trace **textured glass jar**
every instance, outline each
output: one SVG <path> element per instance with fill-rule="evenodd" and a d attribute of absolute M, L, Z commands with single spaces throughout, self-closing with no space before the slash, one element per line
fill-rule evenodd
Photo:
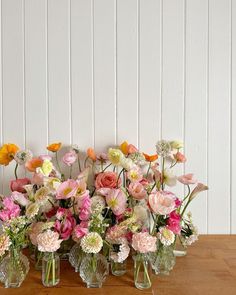
<path fill-rule="evenodd" d="M 42 282 L 44 286 L 49 287 L 55 286 L 59 283 L 60 279 L 60 259 L 59 255 L 55 252 L 50 252 L 52 253 L 45 252 L 47 253 L 44 253 L 42 261 Z"/>
<path fill-rule="evenodd" d="M 99 254 L 85 254 L 85 255 L 82 260 L 80 267 L 80 275 L 83 281 L 87 284 L 87 288 L 98 288 L 102 287 L 102 284 L 105 280 L 109 272 L 109 268 L 107 260 L 103 255 Z"/>
<path fill-rule="evenodd" d="M 9 253 L 3 259 L 0 264 L 0 281 L 4 284 L 5 288 L 15 288 L 20 287 L 26 276 L 29 270 L 29 261 L 27 257 L 21 253 L 21 249 L 19 248 L 10 247 Z"/>
<path fill-rule="evenodd" d="M 187 255 L 187 246 L 184 246 L 182 242 L 180 237 L 179 236 L 176 238 L 174 250 L 174 255 L 177 257 L 182 257 Z"/>
<path fill-rule="evenodd" d="M 123 262 L 115 262 L 115 261 L 111 259 L 111 271 L 113 275 L 117 276 L 121 276 L 125 274 L 126 272 L 126 268 L 127 264 L 125 259 Z"/>
<path fill-rule="evenodd" d="M 149 259 L 149 255 L 147 254 L 143 254 L 139 253 L 133 256 L 134 262 L 134 283 L 136 288 L 141 289 L 141 290 L 150 288 L 152 285 L 152 280 L 151 282 L 152 276 L 152 270 L 151 265 Z"/>
<path fill-rule="evenodd" d="M 72 248 L 70 251 L 69 256 L 69 261 L 72 266 L 73 267 L 75 268 L 75 272 L 79 272 L 80 265 L 83 257 L 84 255 L 84 253 L 81 248 L 79 244 L 76 243 Z"/>
<path fill-rule="evenodd" d="M 173 252 L 173 245 L 169 246 L 165 246 L 161 245 L 162 246 L 159 246 L 157 251 L 150 254 L 150 258 L 153 270 L 154 270 L 155 274 L 168 275 L 173 268 L 175 264 L 176 260 L 175 256 Z"/>
<path fill-rule="evenodd" d="M 69 255 L 71 248 L 74 246 L 75 242 L 71 239 L 66 240 L 62 241 L 61 245 L 57 252 L 59 255 L 61 260 L 67 260 L 69 259 Z"/>

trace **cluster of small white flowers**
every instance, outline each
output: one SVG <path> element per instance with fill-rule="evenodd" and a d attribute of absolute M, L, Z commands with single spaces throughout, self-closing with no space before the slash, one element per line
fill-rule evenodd
<path fill-rule="evenodd" d="M 88 253 L 95 253 L 93 254 L 99 253 L 102 248 L 103 244 L 103 241 L 101 237 L 98 233 L 94 232 L 91 232 L 82 238 L 81 243 L 81 247 L 83 251 L 83 252 Z"/>
<path fill-rule="evenodd" d="M 97 195 L 96 195 L 91 198 L 91 208 L 92 212 L 96 212 L 101 213 L 102 211 L 105 207 L 106 203 L 105 202 L 104 197 Z"/>
<path fill-rule="evenodd" d="M 20 217 L 13 218 L 5 222 L 3 226 L 3 232 L 7 232 L 5 233 L 11 232 L 12 234 L 16 234 L 23 229 L 28 222 L 28 218 L 27 220 L 26 216 L 18 216 Z"/>
<path fill-rule="evenodd" d="M 145 165 L 146 163 L 146 162 L 145 158 L 143 154 L 139 152 L 136 152 L 131 154 L 130 153 L 129 157 L 136 165 L 141 166 Z"/>
<path fill-rule="evenodd" d="M 15 161 L 20 165 L 23 165 L 24 164 L 32 158 L 33 156 L 32 152 L 29 150 L 21 150 L 17 152 L 14 157 Z"/>
<path fill-rule="evenodd" d="M 173 232 L 166 227 L 161 227 L 159 230 L 159 231 L 158 235 L 159 239 L 164 246 L 169 246 L 174 243 L 175 239 L 175 236 Z"/>
<path fill-rule="evenodd" d="M 199 236 L 198 232 L 198 228 L 192 224 L 190 224 L 190 228 L 192 231 L 192 235 L 188 236 L 190 237 L 185 237 L 185 239 L 183 241 L 183 245 L 185 246 L 189 246 L 198 240 L 198 236 Z"/>
<path fill-rule="evenodd" d="M 10 245 L 11 245 L 11 242 L 9 238 L 6 234 L 1 234 L 0 237 L 0 257 L 4 255 L 7 250 L 8 250 Z"/>
<path fill-rule="evenodd" d="M 171 154 L 172 148 L 170 142 L 165 140 L 161 140 L 157 142 L 156 146 L 156 150 L 158 155 L 164 157 L 164 158 L 170 156 Z"/>

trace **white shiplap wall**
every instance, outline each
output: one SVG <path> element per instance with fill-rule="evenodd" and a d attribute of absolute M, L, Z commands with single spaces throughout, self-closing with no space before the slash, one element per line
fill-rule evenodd
<path fill-rule="evenodd" d="M 194 172 L 201 181 L 209 184 L 210 190 L 197 198 L 191 208 L 201 233 L 236 233 L 236 54 L 236 0 L 1 0 L 0 93 L 0 142 L 16 142 L 19 146 L 29 148 L 38 153 L 42 153 L 47 143 L 59 140 L 66 144 L 77 143 L 83 150 L 92 145 L 100 152 L 104 146 L 118 143 L 126 139 L 150 154 L 154 151 L 155 142 L 161 138 L 185 140 L 185 152 L 189 161 L 184 167 L 178 169 L 177 173 Z M 8 193 L 8 183 L 14 169 L 10 166 L 0 170 L 0 192 Z M 176 192 L 183 193 L 182 188 Z"/>

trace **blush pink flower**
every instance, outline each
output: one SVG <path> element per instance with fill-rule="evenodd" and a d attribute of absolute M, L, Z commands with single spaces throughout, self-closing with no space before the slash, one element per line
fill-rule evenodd
<path fill-rule="evenodd" d="M 175 160 L 179 163 L 185 163 L 187 160 L 184 154 L 183 154 L 179 152 L 177 152 L 174 156 Z"/>
<path fill-rule="evenodd" d="M 117 177 L 118 177 L 116 173 L 108 171 L 108 172 L 99 173 L 96 177 L 95 184 L 96 189 L 105 188 L 116 188 L 118 186 L 119 188 L 121 184 L 121 180 L 120 177 L 118 181 L 117 182 Z"/>
<path fill-rule="evenodd" d="M 68 152 L 63 156 L 62 160 L 66 165 L 71 166 L 77 159 L 77 155 L 75 151 L 73 150 L 69 152 Z"/>
<path fill-rule="evenodd" d="M 42 252 L 53 252 L 57 251 L 60 247 L 60 245 L 63 240 L 61 239 L 59 239 L 59 234 L 56 232 L 51 231 L 53 230 L 48 230 L 41 233 L 39 234 L 37 238 L 38 250 Z"/>
<path fill-rule="evenodd" d="M 25 196 L 25 195 L 16 191 L 14 191 L 13 193 L 12 191 L 11 198 L 15 201 L 21 206 L 26 207 L 30 202 Z"/>
<path fill-rule="evenodd" d="M 158 191 L 153 193 L 152 192 L 149 196 L 149 198 L 148 202 L 151 209 L 154 213 L 162 215 L 167 215 L 174 211 L 176 207 L 175 203 L 176 197 L 173 193 L 166 191 Z"/>
<path fill-rule="evenodd" d="M 135 250 L 141 253 L 155 252 L 157 248 L 156 244 L 157 240 L 157 238 L 152 236 L 147 232 L 142 232 L 138 233 L 135 233 L 132 238 L 132 246 L 134 249 Z"/>
<path fill-rule="evenodd" d="M 4 207 L 0 212 L 0 218 L 2 221 L 6 221 L 11 219 L 12 218 L 18 217 L 20 214 L 20 206 L 14 203 L 14 202 L 11 197 L 6 197 L 5 199 L 4 197 L 3 203 L 2 201 Z"/>
<path fill-rule="evenodd" d="M 185 174 L 187 175 L 183 175 L 177 178 L 180 183 L 181 181 L 181 183 L 186 185 L 193 184 L 197 183 L 197 180 L 193 178 L 193 174 Z"/>
<path fill-rule="evenodd" d="M 35 222 L 37 223 L 33 223 L 30 228 L 29 233 L 30 240 L 33 245 L 37 246 L 37 238 L 40 233 L 42 233 L 44 224 L 44 222 Z"/>
<path fill-rule="evenodd" d="M 105 196 L 107 205 L 109 206 L 115 215 L 122 215 L 125 210 L 127 206 L 127 197 L 124 192 L 120 189 L 116 189 L 102 188 L 104 189 L 99 189 L 98 192 Z"/>
<path fill-rule="evenodd" d="M 75 242 L 79 242 L 81 238 L 82 238 L 86 235 L 88 234 L 88 222 L 84 222 L 84 221 L 82 222 L 78 225 L 76 225 L 73 231 L 72 237 Z"/>
<path fill-rule="evenodd" d="M 134 167 L 127 172 L 127 177 L 131 182 L 135 182 L 140 181 L 143 179 L 143 174 L 141 170 L 138 166 L 136 166 Z"/>
<path fill-rule="evenodd" d="M 39 158 L 40 159 L 43 161 L 47 160 L 51 161 L 52 159 L 53 158 L 49 155 L 45 154 L 46 155 L 40 155 Z"/>
<path fill-rule="evenodd" d="M 68 179 L 68 180 L 60 184 L 56 191 L 56 198 L 59 199 L 67 199 L 72 197 L 76 195 L 76 192 L 78 188 L 78 184 L 75 180 L 71 179 Z"/>
<path fill-rule="evenodd" d="M 26 190 L 24 188 L 25 185 L 31 184 L 31 182 L 29 178 L 21 178 L 23 179 L 12 180 L 10 183 L 10 187 L 11 191 L 17 191 L 21 193 L 26 193 Z"/>
<path fill-rule="evenodd" d="M 41 185 L 44 183 L 44 175 L 40 173 L 34 173 L 32 179 L 32 184 Z"/>
<path fill-rule="evenodd" d="M 131 182 L 128 188 L 128 190 L 131 196 L 135 199 L 139 200 L 144 199 L 147 195 L 147 193 L 143 186 L 140 182 Z"/>
<path fill-rule="evenodd" d="M 171 230 L 174 234 L 178 234 L 179 235 L 181 231 L 181 223 L 180 225 L 181 219 L 181 215 L 177 213 L 175 212 L 177 211 L 174 211 L 170 213 L 169 218 L 167 222 L 167 228 Z"/>

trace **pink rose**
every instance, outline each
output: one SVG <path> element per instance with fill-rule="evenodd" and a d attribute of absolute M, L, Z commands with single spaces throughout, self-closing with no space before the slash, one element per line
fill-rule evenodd
<path fill-rule="evenodd" d="M 117 181 L 117 174 L 114 172 L 103 172 L 98 174 L 95 181 L 95 185 L 96 189 L 105 188 L 117 188 L 117 185 L 119 188 L 121 184 L 121 180 L 120 177 L 118 183 Z"/>
<path fill-rule="evenodd" d="M 56 198 L 59 199 L 67 199 L 72 197 L 76 195 L 76 192 L 78 188 L 78 184 L 75 180 L 71 179 L 67 179 L 69 180 L 62 182 L 57 189 L 56 194 Z"/>
<path fill-rule="evenodd" d="M 183 175 L 177 178 L 180 183 L 181 181 L 181 183 L 186 185 L 193 184 L 197 183 L 197 180 L 193 178 L 193 174 L 185 174 L 187 175 Z"/>
<path fill-rule="evenodd" d="M 175 234 L 180 234 L 181 230 L 181 224 L 180 226 L 181 219 L 181 215 L 177 213 L 175 212 L 177 211 L 174 211 L 170 213 L 169 218 L 167 222 L 167 226 L 169 230 L 170 230 Z"/>
<path fill-rule="evenodd" d="M 185 163 L 187 160 L 184 154 L 183 154 L 179 152 L 177 152 L 174 156 L 175 160 L 179 163 Z"/>
<path fill-rule="evenodd" d="M 31 182 L 29 178 L 20 178 L 22 179 L 12 180 L 10 183 L 10 187 L 11 191 L 17 191 L 21 193 L 26 193 L 26 190 L 24 188 L 25 185 L 31 184 Z"/>
<path fill-rule="evenodd" d="M 139 200 L 144 199 L 147 195 L 147 193 L 142 184 L 138 182 L 131 182 L 128 188 L 128 190 L 131 196 L 135 199 Z"/>
<path fill-rule="evenodd" d="M 154 213 L 162 215 L 167 215 L 174 211 L 176 207 L 175 203 L 176 197 L 173 193 L 165 191 L 156 191 L 158 192 L 151 193 L 149 196 L 149 200 L 148 200 L 150 208 Z"/>
<path fill-rule="evenodd" d="M 69 152 L 68 152 L 63 156 L 62 160 L 66 165 L 71 166 L 77 159 L 77 155 L 75 151 L 74 150 Z"/>

